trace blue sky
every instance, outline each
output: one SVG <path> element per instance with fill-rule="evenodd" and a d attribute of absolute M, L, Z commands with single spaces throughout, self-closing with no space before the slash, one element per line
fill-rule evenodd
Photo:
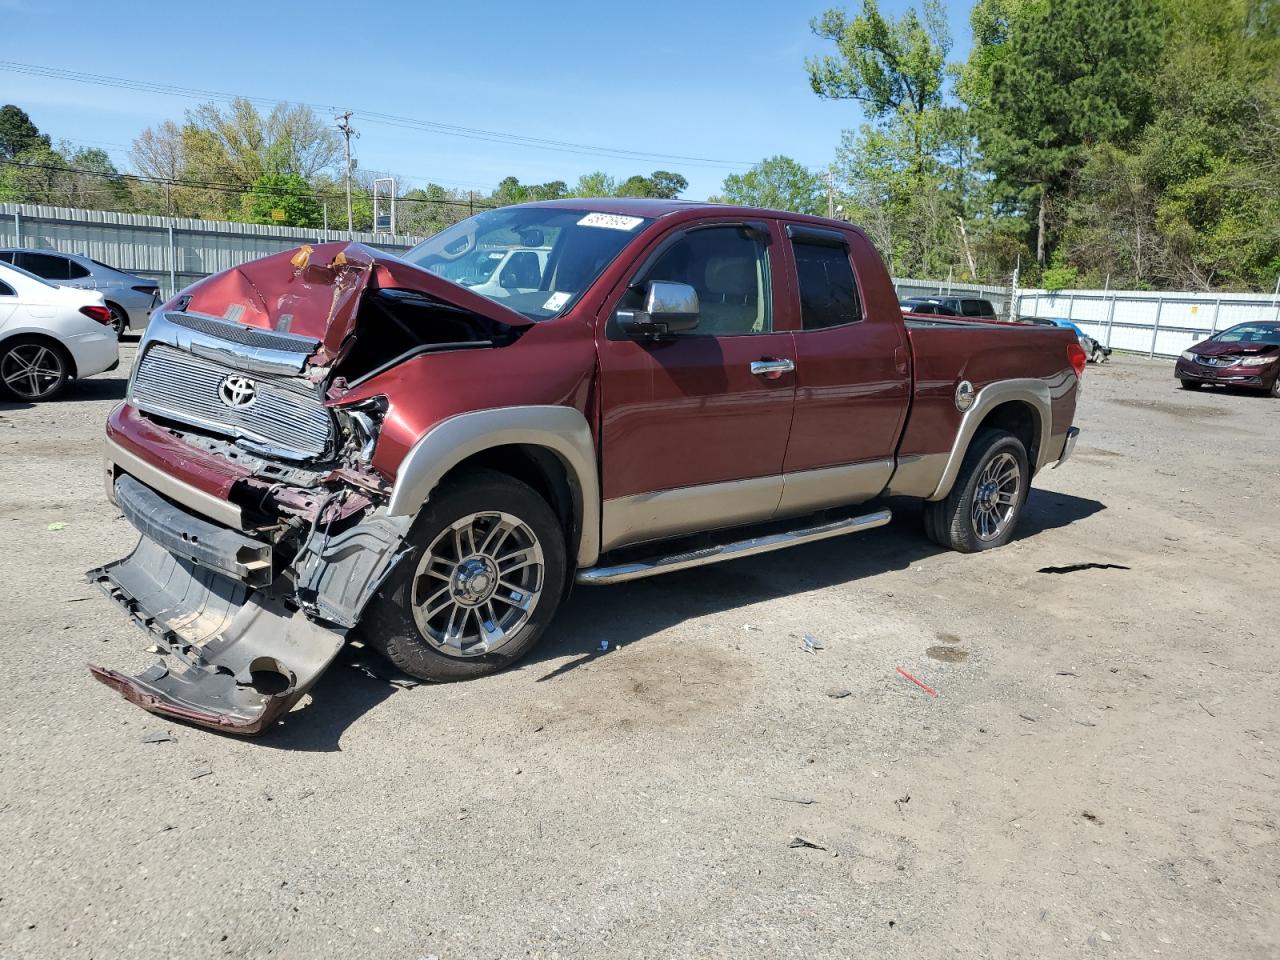
<path fill-rule="evenodd" d="M 0 59 L 273 99 L 302 101 L 355 111 L 356 153 L 363 169 L 396 171 L 410 187 L 431 180 L 463 189 L 489 190 L 507 174 L 529 181 L 566 180 L 599 168 L 619 177 L 666 168 L 688 176 L 692 199 L 716 193 L 725 174 L 744 168 L 668 160 L 628 160 L 466 139 L 360 120 L 361 109 L 533 137 L 746 164 L 782 152 L 818 169 L 830 162 L 843 129 L 857 126 L 862 117 L 856 103 L 820 101 L 808 88 L 803 60 L 833 47 L 811 36 L 807 23 L 830 3 L 751 1 L 728 3 L 655 0 L 640 5 L 598 2 L 486 2 L 353 4 L 244 2 L 110 4 L 77 0 L 0 0 L 5 39 Z M 125 168 L 129 143 L 143 129 L 196 104 L 189 98 L 116 89 L 0 70 L 0 102 L 17 102 L 51 136 L 105 149 Z M 963 58 L 969 46 L 968 0 L 946 3 L 953 36 L 952 60 Z M 910 5 L 904 0 L 882 0 L 882 10 L 896 14 Z"/>

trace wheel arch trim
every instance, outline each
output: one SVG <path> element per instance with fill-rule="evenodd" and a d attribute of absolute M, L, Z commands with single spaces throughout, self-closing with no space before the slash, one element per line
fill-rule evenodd
<path fill-rule="evenodd" d="M 997 381 L 983 387 L 978 393 L 972 406 L 963 413 L 957 434 L 937 486 L 925 499 L 931 501 L 941 500 L 951 492 L 964 458 L 978 430 L 994 410 L 1007 403 L 1022 403 L 1030 407 L 1034 414 L 1039 428 L 1039 436 L 1035 451 L 1027 450 L 1032 476 L 1037 472 L 1047 451 L 1051 449 L 1052 413 L 1052 388 L 1046 380 L 1027 378 Z"/>
<path fill-rule="evenodd" d="M 543 447 L 559 458 L 581 505 L 579 521 L 580 534 L 576 562 L 581 567 L 591 566 L 598 560 L 600 545 L 600 492 L 594 440 L 585 416 L 574 407 L 551 405 L 532 405 L 484 409 L 456 415 L 437 423 L 415 443 L 399 466 L 388 506 L 390 516 L 415 516 L 447 473 L 468 458 L 493 448 L 516 445 Z"/>

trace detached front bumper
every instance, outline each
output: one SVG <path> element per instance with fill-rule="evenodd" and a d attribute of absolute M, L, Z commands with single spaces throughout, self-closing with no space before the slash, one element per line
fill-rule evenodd
<path fill-rule="evenodd" d="M 176 555 L 145 536 L 128 557 L 87 574 L 154 639 L 167 658 L 133 678 L 100 666 L 90 666 L 93 676 L 150 712 L 229 732 L 249 735 L 261 732 L 299 700 L 334 659 L 345 641 L 345 630 L 322 627 L 267 590 L 257 590 Z"/>
<path fill-rule="evenodd" d="M 149 712 L 226 732 L 247 735 L 260 734 L 300 700 L 335 658 L 372 594 L 402 554 L 402 537 L 412 519 L 388 518 L 378 510 L 338 531 L 326 524 L 286 547 L 270 540 L 268 531 L 227 526 L 175 499 L 172 494 L 202 506 L 207 499 L 223 509 L 217 519 L 239 517 L 232 505 L 164 475 L 146 478 L 169 481 L 163 490 L 134 476 L 130 468 L 142 465 L 117 445 L 109 445 L 106 475 L 111 499 L 142 535 L 131 555 L 86 574 L 155 641 L 165 658 L 140 674 L 130 677 L 102 666 L 89 666 L 94 677 Z"/>

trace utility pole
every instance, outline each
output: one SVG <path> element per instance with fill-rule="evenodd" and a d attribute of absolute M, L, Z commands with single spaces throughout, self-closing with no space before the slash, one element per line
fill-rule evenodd
<path fill-rule="evenodd" d="M 360 135 L 350 127 L 351 110 L 337 116 L 337 127 L 344 136 L 346 201 L 349 239 L 353 239 L 352 180 L 352 166 L 350 146 L 351 137 Z"/>
<path fill-rule="evenodd" d="M 834 192 L 833 173 L 829 169 L 826 173 L 828 209 L 828 219 L 834 219 L 835 215 Z"/>

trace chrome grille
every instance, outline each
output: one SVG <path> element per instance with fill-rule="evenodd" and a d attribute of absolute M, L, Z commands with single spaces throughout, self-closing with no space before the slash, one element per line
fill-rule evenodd
<path fill-rule="evenodd" d="M 318 346 L 320 341 L 307 337 L 258 329 L 200 315 L 171 312 L 164 315 L 166 320 L 170 323 L 249 347 L 268 349 L 292 353 L 311 354 Z"/>
<path fill-rule="evenodd" d="M 245 376 L 243 371 L 157 342 L 149 347 L 134 372 L 130 400 L 141 410 L 242 439 L 279 456 L 298 460 L 324 456 L 330 450 L 333 430 L 331 415 L 315 395 L 282 379 L 248 374 L 256 390 L 256 399 L 248 406 L 232 407 L 223 402 L 219 389 L 229 376 Z"/>

